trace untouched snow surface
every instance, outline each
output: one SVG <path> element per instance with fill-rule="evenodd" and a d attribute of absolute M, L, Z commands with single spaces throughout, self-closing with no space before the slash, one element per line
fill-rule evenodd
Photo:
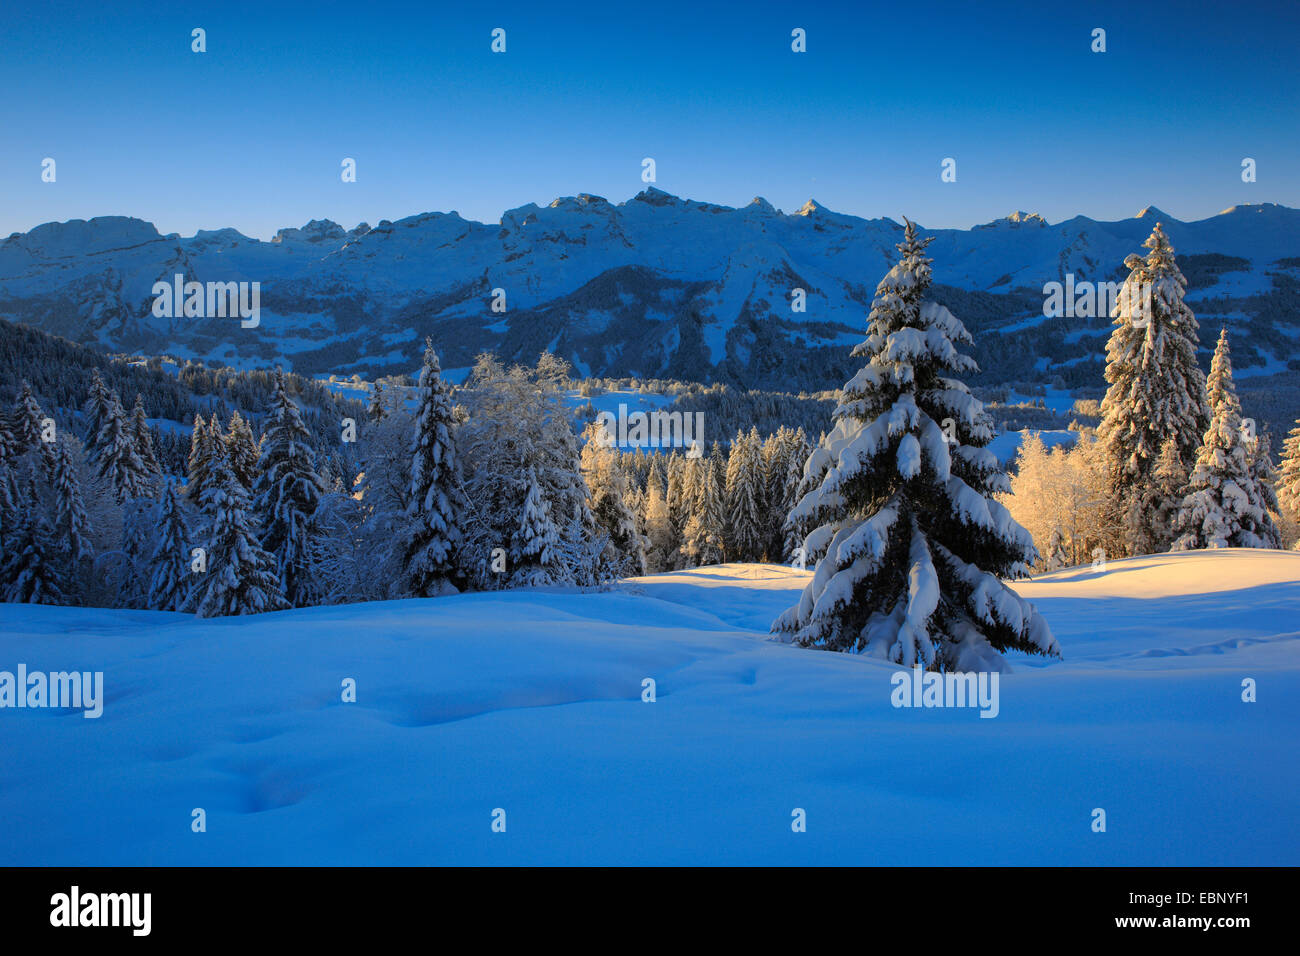
<path fill-rule="evenodd" d="M 103 670 L 107 697 L 99 720 L 68 710 L 0 710 L 0 864 L 673 864 L 1299 864 L 1300 710 L 1300 554 L 1230 550 L 1133 559 L 1046 575 L 1016 588 L 1043 611 L 1064 649 L 1063 662 L 1013 656 L 1014 673 L 1002 676 L 999 716 L 982 720 L 975 709 L 893 709 L 889 664 L 767 642 L 772 617 L 794 602 L 808 574 L 774 565 L 734 565 L 637 579 L 610 593 L 522 592 L 291 611 L 250 618 L 204 621 L 178 614 L 0 605 L 0 670 Z M 191 833 L 191 810 L 206 809 L 207 833 Z M 341 703 L 340 684 L 354 677 L 358 702 Z M 1257 680 L 1258 703 L 1241 702 L 1246 677 Z M 791 832 L 792 809 L 807 813 L 807 833 Z M 1091 831 L 1093 808 L 1107 811 L 1107 832 Z M 645 677 L 657 681 L 657 702 L 640 700 Z M 507 832 L 491 832 L 493 809 L 506 810 Z"/>

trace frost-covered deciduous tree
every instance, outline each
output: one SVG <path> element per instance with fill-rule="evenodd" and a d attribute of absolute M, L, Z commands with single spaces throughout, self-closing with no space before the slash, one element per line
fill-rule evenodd
<path fill-rule="evenodd" d="M 1131 271 L 1119 293 L 1113 313 L 1113 331 L 1107 345 L 1106 379 L 1110 386 L 1102 403 L 1098 434 L 1104 453 L 1113 508 L 1123 518 L 1126 549 L 1131 555 L 1167 551 L 1170 540 L 1157 523 L 1169 502 L 1153 502 L 1154 472 L 1165 441 L 1173 440 L 1185 469 L 1190 470 L 1210 417 L 1204 377 L 1197 364 L 1198 323 L 1183 298 L 1187 282 L 1176 264 L 1174 250 L 1159 223 L 1143 246 L 1151 251 L 1144 257 L 1130 254 L 1124 264 Z"/>
<path fill-rule="evenodd" d="M 1216 347 L 1207 384 L 1212 417 L 1196 459 L 1185 498 L 1175 520 L 1175 551 L 1230 547 L 1271 548 L 1281 547 L 1278 532 L 1267 510 L 1267 496 L 1258 486 L 1251 460 L 1253 437 L 1243 425 L 1240 405 L 1233 382 L 1228 333 L 1224 327 Z"/>
<path fill-rule="evenodd" d="M 878 285 L 868 321 L 868 338 L 852 352 L 868 362 L 843 388 L 832 431 L 806 464 L 806 473 L 823 476 L 794 509 L 817 525 L 808 537 L 808 551 L 824 554 L 799 602 L 773 624 L 778 635 L 806 646 L 861 653 L 934 670 L 1004 670 L 1000 651 L 1012 649 L 1059 657 L 1059 647 L 1044 619 L 1001 580 L 1025 575 L 1037 556 L 1031 537 L 994 497 L 1009 490 L 1005 476 L 986 444 L 993 438 L 989 416 L 958 376 L 977 370 L 974 361 L 957 349 L 971 337 L 946 307 L 925 298 L 931 282 L 930 261 L 914 224 L 907 223 L 898 261 Z"/>
<path fill-rule="evenodd" d="M 676 562 L 677 539 L 673 532 L 663 481 L 660 477 L 658 469 L 652 467 L 648 475 L 642 506 L 642 521 L 646 543 L 647 570 L 651 573 L 658 573 L 674 569 Z"/>
<path fill-rule="evenodd" d="M 1107 554 L 1121 553 L 1116 548 L 1122 548 L 1123 528 L 1111 514 L 1108 488 L 1098 442 L 1089 430 L 1082 429 L 1073 448 L 1063 444 L 1047 449 L 1038 433 L 1030 433 L 1022 439 L 1010 481 L 1010 493 L 999 497 L 1017 523 L 1028 531 L 1041 552 L 1041 567 L 1048 569 L 1055 550 L 1051 540 L 1058 529 L 1061 534 L 1065 566 L 1079 565 L 1091 561 L 1099 550 Z"/>
<path fill-rule="evenodd" d="M 1276 492 L 1286 545 L 1292 547 L 1300 546 L 1300 420 L 1297 420 L 1295 427 L 1289 432 L 1283 446 L 1283 453 L 1277 477 Z"/>
<path fill-rule="evenodd" d="M 622 455 L 613 444 L 602 423 L 592 422 L 585 431 L 581 457 L 582 472 L 590 495 L 589 505 L 597 530 L 606 537 L 606 562 L 615 576 L 641 575 L 646 572 L 645 544 L 637 530 L 634 512 L 629 503 L 632 495 L 622 461 Z"/>
<path fill-rule="evenodd" d="M 463 463 L 468 502 L 463 568 L 475 586 L 487 589 L 507 586 L 514 580 L 509 571 L 499 572 L 495 554 L 517 538 L 531 469 L 557 534 L 554 583 L 587 586 L 603 582 L 610 574 L 603 560 L 604 534 L 598 534 L 588 503 L 588 490 L 581 472 L 581 449 L 560 389 L 567 376 L 563 363 L 544 354 L 535 371 L 516 366 L 506 370 L 492 355 L 481 354 L 463 394 L 469 417 L 459 429 L 458 447 Z"/>

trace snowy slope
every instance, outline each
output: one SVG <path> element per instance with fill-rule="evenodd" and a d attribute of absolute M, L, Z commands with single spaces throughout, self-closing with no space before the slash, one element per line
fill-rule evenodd
<path fill-rule="evenodd" d="M 1163 864 L 1300 864 L 1300 824 L 1293 810 L 1300 769 L 1295 730 L 1300 713 L 1300 554 L 1228 551 L 1140 558 L 1049 575 L 1019 587 L 1044 610 L 1065 652 L 1061 663 L 1019 658 L 1001 684 L 1000 715 L 982 720 L 974 710 L 896 710 L 889 705 L 891 665 L 765 641 L 767 622 L 794 599 L 808 575 L 773 565 L 727 566 L 640 579 L 611 594 L 511 593 L 292 611 L 250 619 L 198 621 L 185 615 L 0 605 L 1 668 L 104 670 L 108 701 L 98 721 L 64 711 L 0 710 L 0 864 L 574 863 Z M 1242 678 L 1258 680 L 1258 704 L 1240 702 Z M 358 702 L 340 703 L 340 681 L 356 678 Z M 194 807 L 207 809 L 207 833 L 189 831 Z M 791 810 L 806 809 L 808 832 L 791 833 Z M 639 700 L 645 676 L 659 683 L 656 703 Z M 1095 807 L 1108 811 L 1107 833 L 1089 829 Z M 507 833 L 491 833 L 491 812 L 507 811 Z"/>

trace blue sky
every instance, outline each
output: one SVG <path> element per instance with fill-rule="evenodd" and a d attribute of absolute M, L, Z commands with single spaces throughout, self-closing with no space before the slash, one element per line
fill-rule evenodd
<path fill-rule="evenodd" d="M 740 206 L 758 194 L 789 212 L 811 197 L 837 211 L 869 217 L 906 215 L 929 227 L 965 227 L 1024 208 L 1056 221 L 1081 213 L 1100 219 L 1123 218 L 1150 203 L 1181 219 L 1202 218 L 1237 203 L 1269 201 L 1300 207 L 1300 5 L 1292 3 L 889 3 L 674 3 L 504 4 L 76 3 L 9 1 L 0 39 L 0 235 L 46 222 L 119 213 L 153 221 L 163 233 L 232 226 L 260 238 L 318 217 L 352 225 L 438 209 L 493 223 L 505 209 L 587 191 L 621 202 L 642 189 L 641 159 L 655 157 L 659 188 L 693 198 Z M 191 28 L 206 28 L 208 53 L 190 52 Z M 340 182 L 342 158 L 357 159 L 358 182 Z M 1090 52 L 1092 28 L 1107 29 L 1107 53 Z M 808 53 L 790 52 L 790 31 L 806 29 Z M 1258 182 L 1241 182 L 1242 157 L 1258 161 Z M 507 53 L 489 51 L 492 28 L 506 29 Z M 944 157 L 957 159 L 957 182 L 939 181 Z M 41 183 L 41 160 L 57 161 L 57 183 Z"/>

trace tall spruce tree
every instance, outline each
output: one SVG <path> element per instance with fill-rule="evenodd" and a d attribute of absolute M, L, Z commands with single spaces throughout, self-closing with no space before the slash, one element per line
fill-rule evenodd
<path fill-rule="evenodd" d="M 427 342 L 418 388 L 418 404 L 410 456 L 410 482 L 407 503 L 407 527 L 402 556 L 407 593 L 422 597 L 432 597 L 455 592 L 456 557 L 463 540 L 462 521 L 465 508 L 454 436 L 456 421 L 450 387 L 442 380 L 438 357 L 431 342 Z"/>
<path fill-rule="evenodd" d="M 727 515 L 727 539 L 726 556 L 728 561 L 749 562 L 761 560 L 763 544 L 763 471 L 760 442 L 756 428 L 749 433 L 738 432 L 732 444 L 727 462 L 725 491 Z"/>
<path fill-rule="evenodd" d="M 208 523 L 205 571 L 198 574 L 194 586 L 187 596 L 184 608 L 202 617 L 245 615 L 280 610 L 288 607 L 274 568 L 274 558 L 260 547 L 255 536 L 247 491 L 234 474 L 217 432 L 208 464 L 209 480 L 203 492 L 200 504 Z"/>
<path fill-rule="evenodd" d="M 367 416 L 370 421 L 376 423 L 381 422 L 388 416 L 388 410 L 385 403 L 384 388 L 382 382 L 376 381 L 371 392 L 370 398 L 367 408 Z"/>
<path fill-rule="evenodd" d="M 314 520 L 324 492 L 324 483 L 316 470 L 310 434 L 303 421 L 299 408 L 288 394 L 283 372 L 277 368 L 274 379 L 270 416 L 262 439 L 260 460 L 250 469 L 255 476 L 255 510 L 261 520 L 260 545 L 275 558 L 275 568 L 286 598 L 294 607 L 317 603 L 325 589 L 325 582 L 313 581 L 312 568 L 316 531 Z"/>
<path fill-rule="evenodd" d="M 685 552 L 680 549 L 686 525 L 689 520 L 694 493 L 691 485 L 692 477 L 689 460 L 683 454 L 669 453 L 667 457 L 665 499 L 668 512 L 670 534 L 674 544 L 674 552 L 671 556 L 668 571 L 685 567 Z"/>
<path fill-rule="evenodd" d="M 16 458 L 21 452 L 18 442 L 14 421 L 4 409 L 0 408 L 0 464 L 6 463 Z"/>
<path fill-rule="evenodd" d="M 1265 493 L 1258 487 L 1251 463 L 1252 437 L 1243 425 L 1240 405 L 1233 382 L 1228 333 L 1226 327 L 1222 331 L 1215 351 L 1207 384 L 1213 414 L 1190 477 L 1187 493 L 1175 522 L 1176 539 L 1173 551 L 1230 547 L 1273 548 L 1281 546 L 1278 531 L 1267 510 Z"/>
<path fill-rule="evenodd" d="M 71 439 L 62 435 L 56 443 L 52 481 L 55 508 L 53 530 L 55 546 L 68 565 L 70 579 L 74 578 L 77 565 L 93 556 L 89 523 L 82 493 L 80 479 L 72 451 Z"/>
<path fill-rule="evenodd" d="M 986 446 L 993 436 L 989 415 L 957 376 L 977 370 L 974 361 L 956 347 L 972 340 L 962 324 L 943 306 L 925 299 L 931 283 L 931 260 L 923 254 L 928 243 L 909 220 L 899 249 L 900 259 L 878 285 L 868 321 L 868 338 L 852 351 L 868 363 L 843 387 L 828 442 L 809 460 L 808 468 L 825 474 L 794 510 L 818 523 L 809 536 L 809 550 L 824 554 L 799 602 L 774 622 L 775 632 L 804 646 L 870 654 L 902 664 L 942 671 L 1002 670 L 1004 649 L 1059 657 L 1060 650 L 1045 620 L 1001 581 L 1026 575 L 1037 554 L 1029 535 L 993 496 L 1008 491 L 1007 478 Z"/>
<path fill-rule="evenodd" d="M 1153 510 L 1149 524 L 1154 542 L 1171 546 L 1176 536 L 1176 522 L 1188 484 L 1188 473 L 1183 464 L 1180 451 L 1174 439 L 1166 440 L 1153 472 L 1150 493 L 1139 492 Z"/>
<path fill-rule="evenodd" d="M 6 459 L 0 459 L 0 567 L 4 564 L 3 555 L 8 554 L 14 533 L 21 522 L 18 507 L 19 496 L 11 467 Z"/>
<path fill-rule="evenodd" d="M 92 463 L 97 464 L 99 459 L 98 441 L 99 437 L 112 406 L 112 394 L 103 379 L 99 369 L 95 367 L 92 371 L 89 393 L 84 410 L 86 427 L 84 445 L 87 456 Z"/>
<path fill-rule="evenodd" d="M 790 516 L 800 497 L 799 492 L 803 475 L 803 468 L 810 452 L 804 431 L 801 427 L 792 437 L 783 462 L 784 472 L 780 498 L 776 507 L 781 520 L 781 550 L 772 559 L 791 563 L 799 559 L 804 535 L 808 529 L 800 527 L 802 523 L 790 520 Z"/>
<path fill-rule="evenodd" d="M 1151 491 L 1159 486 L 1153 475 L 1164 442 L 1173 439 L 1184 468 L 1190 471 L 1210 418 L 1204 377 L 1197 364 L 1198 323 L 1183 299 L 1187 282 L 1176 264 L 1174 249 L 1159 223 L 1143 245 L 1150 251 L 1146 256 L 1130 255 L 1124 262 L 1131 272 L 1122 287 L 1113 313 L 1114 328 L 1108 343 L 1106 377 L 1109 387 L 1101 406 L 1102 418 L 1098 429 L 1114 513 L 1123 521 L 1126 548 L 1131 555 L 1167 550 L 1169 539 L 1156 523 L 1169 504 L 1153 500 Z"/>
<path fill-rule="evenodd" d="M 14 431 L 19 447 L 24 451 L 42 447 L 46 443 L 42 441 L 44 429 L 43 425 L 46 417 L 35 397 L 28 382 L 24 380 L 21 384 L 21 392 L 16 406 L 14 420 Z M 51 454 L 50 449 L 42 449 L 48 458 Z"/>
<path fill-rule="evenodd" d="M 153 433 L 148 423 L 142 395 L 137 393 L 132 414 L 132 436 L 137 453 L 142 461 L 147 479 L 153 483 L 161 477 L 162 471 L 154 446 Z"/>
<path fill-rule="evenodd" d="M 149 483 L 144 464 L 136 450 L 132 426 L 117 396 L 114 392 L 110 397 L 109 406 L 96 441 L 96 468 L 98 476 L 109 484 L 118 503 L 146 495 L 149 491 Z"/>
<path fill-rule="evenodd" d="M 192 578 L 189 528 L 175 484 L 169 483 L 163 495 L 157 542 L 149 560 L 149 581 L 146 601 L 148 608 L 161 611 L 178 611 L 183 608 L 191 583 Z"/>
<path fill-rule="evenodd" d="M 703 566 L 721 563 L 725 556 L 726 510 L 723 490 L 713 463 L 709 458 L 686 459 L 688 474 L 687 486 L 692 494 L 691 508 L 682 535 L 681 549 L 686 567 Z"/>
<path fill-rule="evenodd" d="M 232 414 L 226 436 L 226 445 L 232 470 L 238 480 L 250 491 L 255 487 L 258 471 L 260 454 L 258 444 L 249 423 L 236 409 Z"/>
<path fill-rule="evenodd" d="M 57 605 L 66 604 L 65 586 L 50 525 L 42 510 L 35 469 L 29 468 L 18 525 L 12 536 L 12 545 L 7 547 L 0 566 L 0 583 L 4 585 L 3 598 L 6 602 Z"/>
<path fill-rule="evenodd" d="M 201 415 L 196 413 L 191 432 L 190 450 L 187 465 L 187 478 L 185 488 L 185 495 L 191 502 L 198 504 L 209 481 L 208 463 L 211 458 L 208 427 Z"/>
<path fill-rule="evenodd" d="M 551 517 L 549 504 L 544 495 L 534 468 L 530 467 L 527 474 L 527 491 L 524 499 L 517 532 L 512 543 L 513 565 L 512 586 L 545 586 L 553 584 L 563 575 L 559 553 L 560 533 Z"/>

